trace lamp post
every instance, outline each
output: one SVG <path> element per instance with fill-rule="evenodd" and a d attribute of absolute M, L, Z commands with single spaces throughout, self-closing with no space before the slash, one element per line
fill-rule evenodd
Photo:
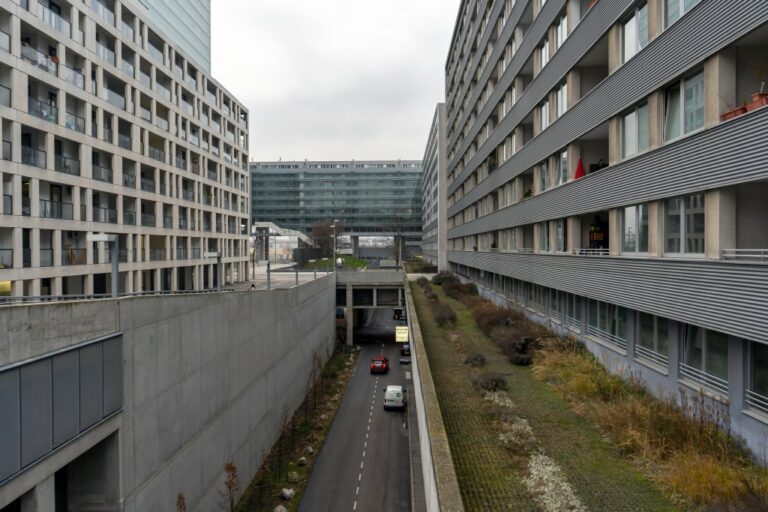
<path fill-rule="evenodd" d="M 332 264 L 335 269 L 336 263 L 336 230 L 338 219 L 334 219 L 333 223 L 331 227 L 333 228 L 333 245 Z"/>

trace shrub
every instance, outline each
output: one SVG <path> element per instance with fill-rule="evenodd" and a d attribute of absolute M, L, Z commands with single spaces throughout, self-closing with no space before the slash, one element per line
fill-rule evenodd
<path fill-rule="evenodd" d="M 511 320 L 508 312 L 488 301 L 483 300 L 474 302 L 471 308 L 473 316 L 479 328 L 487 335 L 492 337 L 494 329 L 499 326 L 507 326 L 511 324 Z"/>
<path fill-rule="evenodd" d="M 425 277 L 422 276 L 417 279 L 416 282 L 418 285 L 425 289 L 429 288 L 431 286 L 429 280 Z"/>
<path fill-rule="evenodd" d="M 436 274 L 432 279 L 432 283 L 439 286 L 443 285 L 443 283 L 448 282 L 458 282 L 459 280 L 455 275 L 449 272 L 443 271 Z"/>
<path fill-rule="evenodd" d="M 483 367 L 486 363 L 486 359 L 484 355 L 479 353 L 475 353 L 470 355 L 465 358 L 464 363 L 465 364 L 472 367 Z"/>
<path fill-rule="evenodd" d="M 426 298 L 431 301 L 439 301 L 439 299 L 436 293 L 430 289 L 431 290 L 426 290 L 424 293 Z"/>
<path fill-rule="evenodd" d="M 439 327 L 452 326 L 456 324 L 457 320 L 456 314 L 452 308 L 446 304 L 439 302 L 433 302 L 432 306 L 433 316 L 436 323 Z"/>
<path fill-rule="evenodd" d="M 477 295 L 477 287 L 472 283 L 462 283 L 457 280 L 455 281 L 446 281 L 441 285 L 444 292 L 447 296 L 455 300 L 462 300 L 467 297 L 474 295 Z"/>
<path fill-rule="evenodd" d="M 474 379 L 474 384 L 481 390 L 491 392 L 499 391 L 506 389 L 506 380 L 503 375 L 496 373 L 483 373 Z"/>

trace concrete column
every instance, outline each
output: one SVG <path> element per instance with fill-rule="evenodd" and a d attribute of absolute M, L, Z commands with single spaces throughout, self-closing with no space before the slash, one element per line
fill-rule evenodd
<path fill-rule="evenodd" d="M 55 147 L 54 142 L 55 138 L 53 134 L 49 132 L 45 134 L 44 139 L 46 155 L 46 160 L 45 165 L 46 169 L 52 170 L 55 169 Z"/>
<path fill-rule="evenodd" d="M 73 204 L 73 220 L 78 221 L 85 220 L 81 218 L 81 212 L 80 203 L 81 205 L 80 197 L 81 195 L 80 190 L 81 190 L 79 186 L 73 186 L 72 198 Z"/>
<path fill-rule="evenodd" d="M 125 284 L 126 284 L 124 292 L 127 293 L 133 293 L 134 289 L 134 271 L 128 271 L 124 274 L 126 275 L 125 280 Z"/>
<path fill-rule="evenodd" d="M 744 370 L 749 368 L 748 345 L 751 342 L 736 337 L 730 336 L 728 344 L 728 359 L 729 401 L 730 413 L 733 417 L 737 417 L 744 409 L 744 394 L 743 390 L 748 388 L 749 384 L 747 378 L 748 373 Z"/>
<path fill-rule="evenodd" d="M 32 268 L 40 268 L 40 229 L 36 228 L 30 229 L 30 241 L 31 263 Z"/>
<path fill-rule="evenodd" d="M 722 249 L 731 249 L 736 248 L 736 202 L 734 188 L 710 190 L 705 193 L 705 254 L 707 259 L 721 259 Z"/>
<path fill-rule="evenodd" d="M 736 55 L 734 46 L 723 50 L 706 60 L 704 65 L 705 95 L 705 127 L 710 127 L 720 123 L 720 114 L 736 107 Z"/>
<path fill-rule="evenodd" d="M 608 70 L 609 74 L 613 73 L 621 65 L 622 37 L 620 24 L 615 24 L 608 30 Z"/>
<path fill-rule="evenodd" d="M 346 287 L 346 326 L 347 330 L 346 335 L 346 345 L 350 346 L 353 345 L 354 327 L 353 291 L 352 286 L 348 284 Z"/>
<path fill-rule="evenodd" d="M 90 273 L 84 276 L 84 294 L 89 295 L 94 294 L 94 277 L 92 273 Z M 91 263 L 89 260 L 89 264 Z"/>
<path fill-rule="evenodd" d="M 577 141 L 569 144 L 566 149 L 567 153 L 568 173 L 568 181 L 572 181 L 575 177 L 576 168 L 579 160 L 581 157 L 581 144 Z"/>
<path fill-rule="evenodd" d="M 574 68 L 566 74 L 567 99 L 569 107 L 575 104 L 581 97 L 581 74 L 579 68 Z"/>
<path fill-rule="evenodd" d="M 171 283 L 170 290 L 174 292 L 178 291 L 178 267 L 173 267 L 171 270 Z"/>
<path fill-rule="evenodd" d="M 162 269 L 158 268 L 154 270 L 154 291 L 159 291 L 163 290 L 162 271 Z"/>
<path fill-rule="evenodd" d="M 13 198 L 13 215 L 20 217 L 22 214 L 22 176 L 17 174 L 12 176 Z M 18 247 L 22 247 L 19 244 Z"/>
<path fill-rule="evenodd" d="M 608 159 L 609 165 L 613 165 L 617 163 L 621 160 L 621 120 L 620 116 L 615 116 L 610 118 L 608 124 Z"/>
<path fill-rule="evenodd" d="M 663 254 L 663 201 L 653 201 L 648 204 L 648 253 L 649 257 L 661 257 Z"/>
<path fill-rule="evenodd" d="M 621 255 L 621 224 L 620 220 L 621 216 L 621 210 L 616 208 L 609 210 L 609 216 L 608 214 L 609 222 L 608 232 L 609 242 L 609 254 L 613 256 Z"/>
<path fill-rule="evenodd" d="M 11 127 L 12 138 L 10 139 L 12 142 L 12 162 L 21 162 L 21 123 L 13 121 Z M 14 215 L 20 215 L 20 199 L 19 201 L 19 209 L 18 214 L 14 207 Z M 16 195 L 16 191 L 14 189 L 14 197 L 20 197 L 20 181 L 19 182 L 19 195 Z M 26 86 L 24 90 L 26 92 Z"/>
<path fill-rule="evenodd" d="M 352 245 L 353 253 L 353 257 L 358 258 L 359 258 L 359 236 L 351 236 Z"/>
<path fill-rule="evenodd" d="M 568 27 L 568 34 L 570 34 L 576 26 L 577 26 L 581 19 L 581 2 L 578 0 L 568 0 L 567 2 L 566 11 Z"/>
<path fill-rule="evenodd" d="M 55 499 L 55 475 L 51 474 L 32 489 L 21 497 L 20 508 L 22 512 L 43 512 L 55 510 L 56 506 Z"/>
<path fill-rule="evenodd" d="M 139 292 L 143 291 L 142 280 L 142 278 L 143 272 L 139 270 L 134 272 L 134 292 Z"/>
<path fill-rule="evenodd" d="M 648 96 L 649 124 L 649 149 L 655 149 L 663 144 L 663 131 L 664 109 L 664 91 L 657 91 Z"/>
<path fill-rule="evenodd" d="M 570 254 L 575 250 L 581 248 L 581 219 L 578 217 L 569 217 L 566 219 L 567 241 L 567 250 Z"/>
<path fill-rule="evenodd" d="M 647 14 L 648 22 L 649 42 L 654 40 L 663 30 L 662 20 L 663 14 L 663 0 L 647 0 Z"/>
<path fill-rule="evenodd" d="M 51 295 L 55 296 L 59 296 L 63 295 L 63 278 L 59 276 L 51 277 L 52 288 L 51 289 Z"/>
<path fill-rule="evenodd" d="M 53 249 L 53 264 L 55 268 L 61 265 L 62 251 L 62 230 L 54 230 L 53 233 L 52 247 Z M 59 280 L 59 286 L 61 286 L 60 278 L 54 278 Z M 56 284 L 54 280 L 53 286 L 56 287 Z M 54 295 L 58 295 L 62 293 L 54 293 Z"/>
<path fill-rule="evenodd" d="M 117 222 L 118 226 L 123 224 L 123 217 L 124 200 L 123 202 L 124 196 L 120 193 L 116 198 Z M 121 179 L 117 183 L 122 183 Z"/>
<path fill-rule="evenodd" d="M 40 217 L 40 183 L 39 179 L 35 178 L 30 178 L 29 182 L 30 188 L 29 187 L 30 197 L 30 216 L 34 218 Z"/>

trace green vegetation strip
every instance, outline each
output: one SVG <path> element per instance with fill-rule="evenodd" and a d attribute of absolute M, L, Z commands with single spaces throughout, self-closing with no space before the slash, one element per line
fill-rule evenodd
<path fill-rule="evenodd" d="M 320 271 L 333 270 L 333 265 L 332 258 L 328 258 L 327 260 L 316 260 L 312 262 L 307 261 L 301 265 L 301 270 L 316 270 Z M 344 262 L 344 268 L 349 269 L 353 269 L 366 268 L 368 265 L 368 261 L 348 255 L 344 256 L 340 256 Z"/>
<path fill-rule="evenodd" d="M 619 511 L 674 510 L 673 506 L 650 481 L 632 466 L 600 433 L 593 424 L 573 411 L 567 402 L 548 385 L 535 379 L 530 368 L 510 364 L 507 358 L 478 327 L 470 311 L 461 303 L 446 297 L 438 287 L 431 286 L 440 301 L 450 306 L 456 312 L 457 320 L 455 326 L 438 327 L 433 320 L 431 308 L 421 288 L 412 284 L 412 290 L 437 391 L 466 508 L 470 510 L 538 510 L 540 505 L 528 491 L 523 481 L 528 475 L 525 450 L 506 449 L 499 439 L 503 431 L 490 403 L 484 399 L 472 383 L 480 374 L 495 373 L 506 376 L 509 396 L 514 403 L 514 414 L 528 421 L 536 440 L 536 448 L 555 461 L 587 510 Z M 487 361 L 483 368 L 470 368 L 464 364 L 465 357 L 482 353 Z"/>

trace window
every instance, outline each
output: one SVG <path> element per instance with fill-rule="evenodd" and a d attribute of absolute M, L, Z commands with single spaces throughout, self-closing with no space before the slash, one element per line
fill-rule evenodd
<path fill-rule="evenodd" d="M 540 131 L 545 130 L 549 125 L 549 100 L 545 100 L 540 106 Z"/>
<path fill-rule="evenodd" d="M 543 192 L 549 188 L 549 183 L 548 176 L 549 178 L 548 164 L 546 160 L 539 164 L 539 193 Z"/>
<path fill-rule="evenodd" d="M 563 84 L 556 90 L 556 118 L 560 117 L 566 112 L 568 108 L 567 99 L 567 84 Z"/>
<path fill-rule="evenodd" d="M 566 223 L 564 219 L 559 219 L 554 221 L 555 239 L 555 252 L 567 252 L 567 236 Z"/>
<path fill-rule="evenodd" d="M 681 365 L 681 375 L 685 378 L 696 382 L 723 394 L 728 394 L 728 336 L 721 333 L 686 324 L 683 329 L 684 337 L 684 361 Z"/>
<path fill-rule="evenodd" d="M 555 178 L 556 180 L 556 185 L 561 185 L 568 182 L 569 174 L 568 162 L 568 158 L 567 149 L 555 156 L 556 169 L 555 170 L 556 174 Z"/>
<path fill-rule="evenodd" d="M 649 120 L 648 105 L 644 102 L 622 117 L 621 128 L 621 146 L 622 158 L 627 158 L 639 153 L 647 150 L 649 146 Z"/>
<path fill-rule="evenodd" d="M 669 327 L 669 323 L 667 319 L 644 313 L 639 313 L 637 345 L 636 343 L 635 349 L 637 356 L 642 357 L 665 366 L 668 366 L 669 340 L 668 331 Z"/>
<path fill-rule="evenodd" d="M 560 294 L 557 289 L 550 289 L 549 304 L 549 308 L 550 316 L 556 320 L 560 320 L 561 315 Z"/>
<path fill-rule="evenodd" d="M 611 304 L 589 299 L 588 302 L 588 315 L 587 334 L 600 339 L 625 350 L 627 347 L 627 311 L 625 308 Z"/>
<path fill-rule="evenodd" d="M 751 341 L 749 349 L 749 384 L 746 393 L 746 403 L 751 408 L 758 409 L 762 412 L 768 414 L 768 345 Z"/>
<path fill-rule="evenodd" d="M 538 223 L 539 241 L 539 252 L 549 252 L 550 248 L 549 239 L 549 223 L 545 221 L 545 222 Z"/>
<path fill-rule="evenodd" d="M 665 0 L 664 5 L 665 27 L 668 27 L 680 18 L 684 14 L 696 5 L 701 0 Z"/>
<path fill-rule="evenodd" d="M 565 320 L 567 325 L 571 328 L 580 332 L 582 323 L 582 300 L 580 296 L 572 294 L 565 294 Z"/>
<path fill-rule="evenodd" d="M 568 35 L 567 16 L 563 15 L 555 26 L 555 51 L 561 47 L 564 43 Z"/>
<path fill-rule="evenodd" d="M 647 5 L 643 4 L 635 9 L 631 17 L 622 25 L 622 63 L 626 62 L 648 44 L 648 20 Z"/>
<path fill-rule="evenodd" d="M 549 60 L 549 52 L 548 41 L 549 40 L 545 39 L 542 45 L 539 49 L 540 61 L 540 69 L 543 69 Z"/>
<path fill-rule="evenodd" d="M 642 204 L 623 208 L 622 229 L 622 253 L 646 253 L 648 250 L 648 208 L 647 204 Z"/>
<path fill-rule="evenodd" d="M 703 254 L 705 249 L 705 233 L 704 194 L 696 194 L 688 196 L 668 199 L 665 202 L 665 252 L 670 253 L 693 254 Z"/>
<path fill-rule="evenodd" d="M 668 89 L 665 96 L 665 109 L 664 138 L 666 142 L 703 127 L 704 123 L 704 80 L 703 73 L 699 73 L 688 79 L 683 80 Z"/>

